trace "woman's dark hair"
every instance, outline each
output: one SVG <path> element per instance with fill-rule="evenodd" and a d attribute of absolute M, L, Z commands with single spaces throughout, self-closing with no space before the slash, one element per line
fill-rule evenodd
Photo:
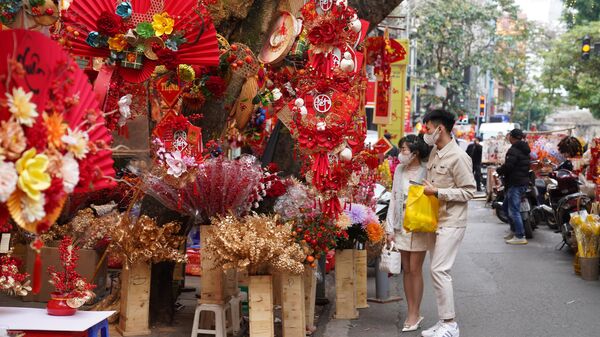
<path fill-rule="evenodd" d="M 577 157 L 583 155 L 583 149 L 582 145 L 579 140 L 575 137 L 571 136 L 567 136 L 560 141 L 557 146 L 560 153 L 567 155 L 569 157 Z"/>
<path fill-rule="evenodd" d="M 416 153 L 420 160 L 428 159 L 431 149 L 425 142 L 422 135 L 408 135 L 399 140 L 398 147 L 401 149 L 405 143 L 409 149 L 412 153 Z"/>

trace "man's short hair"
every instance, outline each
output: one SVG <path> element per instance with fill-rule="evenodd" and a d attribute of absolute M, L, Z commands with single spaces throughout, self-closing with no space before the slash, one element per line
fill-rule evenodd
<path fill-rule="evenodd" d="M 423 120 L 424 124 L 430 121 L 436 126 L 443 125 L 448 133 L 451 133 L 456 121 L 456 116 L 452 113 L 448 111 L 441 109 L 436 109 L 429 112 L 424 116 Z"/>
<path fill-rule="evenodd" d="M 510 136 L 516 139 L 521 140 L 523 139 L 525 135 L 523 131 L 520 129 L 516 128 L 510 131 Z"/>

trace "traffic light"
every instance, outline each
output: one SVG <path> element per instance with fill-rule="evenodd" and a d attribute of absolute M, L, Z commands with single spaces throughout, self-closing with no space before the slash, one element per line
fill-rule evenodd
<path fill-rule="evenodd" d="M 584 60 L 589 60 L 590 56 L 591 44 L 591 40 L 589 35 L 585 35 L 582 42 L 581 53 L 582 51 L 581 58 Z"/>
<path fill-rule="evenodd" d="M 481 95 L 479 99 L 479 117 L 484 118 L 485 116 L 485 109 L 486 107 L 485 96 Z"/>

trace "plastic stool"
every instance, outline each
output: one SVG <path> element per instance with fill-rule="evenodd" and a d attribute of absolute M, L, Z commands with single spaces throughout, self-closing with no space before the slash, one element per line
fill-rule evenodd
<path fill-rule="evenodd" d="M 216 337 L 227 337 L 227 333 L 231 332 L 232 328 L 227 326 L 226 312 L 231 309 L 229 302 L 225 304 L 198 304 L 195 311 L 194 320 L 191 337 L 197 337 L 198 334 L 208 334 L 213 335 Z M 214 312 L 215 316 L 215 329 L 200 329 L 199 327 L 200 313 L 204 311 L 209 311 Z"/>
<path fill-rule="evenodd" d="M 98 337 L 99 332 L 100 333 L 100 337 L 109 337 L 109 327 L 107 319 L 105 319 L 88 329 L 88 337 Z"/>
<path fill-rule="evenodd" d="M 229 302 L 231 318 L 231 324 L 232 331 L 235 335 L 240 331 L 241 327 L 241 311 L 242 297 L 240 291 L 238 293 L 232 296 Z"/>

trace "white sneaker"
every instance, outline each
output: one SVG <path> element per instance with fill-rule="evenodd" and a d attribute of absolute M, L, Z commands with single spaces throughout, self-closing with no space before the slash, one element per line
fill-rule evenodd
<path fill-rule="evenodd" d="M 507 244 L 516 245 L 524 245 L 528 243 L 528 242 L 524 237 L 522 238 L 517 238 L 516 236 L 510 239 L 505 241 Z"/>
<path fill-rule="evenodd" d="M 427 329 L 422 331 L 421 336 L 424 337 L 432 337 L 434 336 L 436 331 L 441 327 L 443 323 L 442 321 L 438 321 L 435 325 Z"/>
<path fill-rule="evenodd" d="M 442 323 L 439 329 L 438 328 L 433 336 L 434 337 L 459 337 L 459 328 L 457 323 L 455 322 L 451 322 L 453 323 Z"/>

